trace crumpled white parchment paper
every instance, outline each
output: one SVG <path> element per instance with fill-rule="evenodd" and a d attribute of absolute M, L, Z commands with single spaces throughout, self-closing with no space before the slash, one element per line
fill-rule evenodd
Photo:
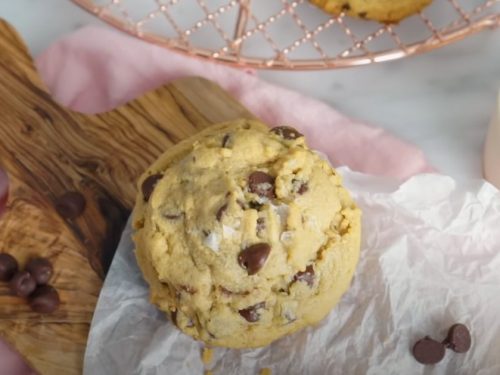
<path fill-rule="evenodd" d="M 148 300 L 148 289 L 136 264 L 129 228 L 125 231 L 100 296 L 91 327 L 84 365 L 84 375 L 125 375 L 129 374 L 154 375 L 202 375 L 205 369 L 211 369 L 214 374 L 257 375 L 261 368 L 271 368 L 273 374 L 307 375 L 342 374 L 390 374 L 407 375 L 420 374 L 487 375 L 500 374 L 500 192 L 495 188 L 481 180 L 456 182 L 451 178 L 439 175 L 419 175 L 401 184 L 387 179 L 360 174 L 341 168 L 345 184 L 363 211 L 362 246 L 360 262 L 351 287 L 339 304 L 321 324 L 280 340 L 268 347 L 255 350 L 234 350 L 215 348 L 213 363 L 204 369 L 200 353 L 203 345 L 178 331 Z M 471 328 L 472 349 L 467 354 L 456 354 L 448 349 L 444 361 L 434 366 L 424 366 L 415 361 L 411 354 L 411 348 L 416 340 L 426 335 L 443 340 L 449 326 L 458 321 Z"/>

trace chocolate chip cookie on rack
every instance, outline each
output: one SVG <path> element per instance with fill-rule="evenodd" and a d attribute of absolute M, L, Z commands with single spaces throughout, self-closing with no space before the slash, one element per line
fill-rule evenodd
<path fill-rule="evenodd" d="M 338 15 L 344 12 L 351 16 L 359 18 L 379 21 L 385 23 L 395 23 L 413 14 L 418 12 L 430 4 L 433 0 L 373 0 L 369 1 L 365 0 L 309 0 L 314 4 L 326 11 L 335 15 Z"/>
<path fill-rule="evenodd" d="M 270 129 L 258 121 L 241 120 L 214 126 L 168 150 L 141 177 L 133 216 L 136 257 L 150 289 L 151 302 L 167 313 L 173 323 L 185 333 L 210 345 L 239 348 L 264 346 L 281 337 L 318 322 L 327 315 L 349 286 L 358 260 L 360 243 L 360 211 L 341 184 L 341 178 L 332 167 L 307 145 L 304 136 L 290 126 Z"/>

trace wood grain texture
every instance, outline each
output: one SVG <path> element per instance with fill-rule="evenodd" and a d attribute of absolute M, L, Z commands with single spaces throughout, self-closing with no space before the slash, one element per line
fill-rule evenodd
<path fill-rule="evenodd" d="M 41 375 L 81 374 L 83 357 L 89 326 L 102 281 L 115 249 L 119 236 L 134 202 L 137 178 L 158 155 L 177 142 L 212 124 L 244 117 L 254 118 L 245 108 L 214 83 L 200 78 L 189 78 L 176 81 L 113 111 L 97 115 L 83 115 L 63 108 L 54 102 L 38 76 L 25 46 L 11 26 L 0 19 L 0 163 L 8 173 L 10 182 L 7 210 L 0 220 L 0 252 L 12 253 L 22 265 L 33 255 L 49 257 L 54 264 L 55 274 L 51 282 L 60 292 L 62 304 L 58 311 L 49 315 L 34 314 L 22 299 L 9 295 L 5 284 L 0 284 L 0 335 L 12 343 L 26 358 Z M 56 213 L 54 205 L 57 197 L 70 190 L 80 191 L 86 197 L 87 205 L 84 214 L 75 220 L 65 220 Z"/>

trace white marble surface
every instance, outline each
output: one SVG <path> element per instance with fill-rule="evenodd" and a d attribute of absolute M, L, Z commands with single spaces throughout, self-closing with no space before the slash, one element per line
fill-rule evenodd
<path fill-rule="evenodd" d="M 422 148 L 431 162 L 441 171 L 452 176 L 480 177 L 482 173 L 482 150 L 488 123 L 495 106 L 497 92 L 500 87 L 500 30 L 485 32 L 453 45 L 427 54 L 397 61 L 345 70 L 314 72 L 276 72 L 264 71 L 259 74 L 268 80 L 313 96 L 330 104 L 348 115 L 387 129 Z M 5 18 L 19 30 L 34 55 L 38 54 L 59 37 L 86 24 L 102 24 L 101 22 L 75 6 L 68 0 L 0 0 L 0 17 Z"/>

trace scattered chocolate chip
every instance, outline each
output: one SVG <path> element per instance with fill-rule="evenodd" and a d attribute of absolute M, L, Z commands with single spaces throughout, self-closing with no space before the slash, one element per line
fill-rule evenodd
<path fill-rule="evenodd" d="M 17 261 L 14 257 L 9 254 L 5 253 L 0 253 L 0 281 L 9 281 L 15 275 L 18 270 L 18 265 Z"/>
<path fill-rule="evenodd" d="M 222 146 L 224 149 L 227 145 L 230 138 L 230 136 L 231 135 L 228 134 L 224 135 L 224 136 L 222 140 Z"/>
<path fill-rule="evenodd" d="M 190 294 L 195 294 L 197 292 L 196 288 L 186 285 L 182 285 L 181 284 L 180 289 Z"/>
<path fill-rule="evenodd" d="M 308 184 L 307 182 L 303 182 L 300 186 L 297 192 L 297 193 L 301 195 L 305 193 L 309 190 Z"/>
<path fill-rule="evenodd" d="M 260 315 L 258 310 L 265 307 L 265 302 L 262 302 L 244 309 L 238 311 L 241 316 L 246 320 L 249 322 L 255 322 L 259 320 L 260 319 Z"/>
<path fill-rule="evenodd" d="M 85 208 L 86 204 L 85 197 L 80 193 L 75 191 L 71 191 L 66 193 L 59 197 L 57 201 L 55 206 L 57 211 L 63 218 L 68 219 L 73 219 L 81 215 Z"/>
<path fill-rule="evenodd" d="M 26 297 L 32 293 L 36 288 L 36 281 L 30 273 L 26 271 L 20 271 L 15 274 L 11 279 L 9 283 L 9 286 L 12 292 L 18 296 L 22 297 Z"/>
<path fill-rule="evenodd" d="M 202 234 L 203 233 L 205 237 L 209 236 L 211 232 L 208 230 L 204 230 L 206 229 L 202 230 Z"/>
<path fill-rule="evenodd" d="M 350 4 L 348 3 L 344 3 L 342 6 L 342 11 L 349 11 L 351 8 Z"/>
<path fill-rule="evenodd" d="M 446 338 L 443 343 L 446 347 L 458 353 L 465 353 L 470 349 L 471 345 L 471 337 L 470 333 L 468 329 L 465 325 L 461 324 L 455 324 L 449 328 L 448 334 Z"/>
<path fill-rule="evenodd" d="M 267 173 L 260 171 L 255 171 L 248 176 L 249 191 L 258 195 L 262 197 L 273 198 L 275 197 L 274 188 L 274 184 L 275 178 Z"/>
<path fill-rule="evenodd" d="M 249 276 L 257 273 L 264 265 L 270 253 L 271 249 L 270 245 L 266 243 L 258 243 L 248 247 L 241 251 L 238 257 L 238 261 L 241 267 L 247 270 Z"/>
<path fill-rule="evenodd" d="M 266 228 L 265 218 L 263 217 L 259 217 L 256 222 L 256 233 L 258 234 L 265 230 Z"/>
<path fill-rule="evenodd" d="M 293 140 L 302 137 L 303 135 L 295 129 L 291 127 L 287 126 L 279 126 L 271 129 L 271 132 L 274 133 L 287 140 Z"/>
<path fill-rule="evenodd" d="M 38 287 L 29 298 L 29 304 L 32 310 L 38 313 L 48 314 L 53 312 L 58 309 L 60 304 L 60 300 L 59 295 L 56 289 L 49 285 L 44 285 Z"/>
<path fill-rule="evenodd" d="M 306 282 L 308 286 L 312 287 L 314 283 L 315 275 L 314 269 L 312 265 L 308 265 L 305 270 L 306 271 L 300 271 L 296 274 L 295 275 L 293 280 L 299 282 Z"/>
<path fill-rule="evenodd" d="M 147 202 L 152 194 L 157 183 L 163 176 L 162 174 L 155 174 L 148 176 L 143 182 L 141 188 L 143 195 L 145 201 Z"/>
<path fill-rule="evenodd" d="M 249 203 L 249 208 L 257 210 L 260 210 L 263 206 L 264 205 L 254 201 L 252 201 L 250 202 Z"/>
<path fill-rule="evenodd" d="M 361 12 L 357 14 L 359 15 L 358 16 L 361 18 L 366 18 L 367 14 L 367 12 Z"/>
<path fill-rule="evenodd" d="M 42 258 L 36 258 L 29 261 L 26 266 L 25 270 L 29 272 L 33 276 L 35 280 L 38 285 L 42 285 L 48 283 L 48 282 L 52 276 L 53 272 L 53 267 L 51 263 L 48 259 Z"/>
<path fill-rule="evenodd" d="M 438 342 L 427 336 L 426 337 L 416 342 L 413 348 L 413 355 L 417 361 L 423 364 L 433 364 L 437 363 L 443 359 L 445 354 L 445 347 L 442 343 Z"/>
<path fill-rule="evenodd" d="M 227 210 L 228 205 L 227 203 L 223 205 L 217 210 L 216 217 L 217 221 L 221 221 L 223 215 L 226 210 Z"/>

